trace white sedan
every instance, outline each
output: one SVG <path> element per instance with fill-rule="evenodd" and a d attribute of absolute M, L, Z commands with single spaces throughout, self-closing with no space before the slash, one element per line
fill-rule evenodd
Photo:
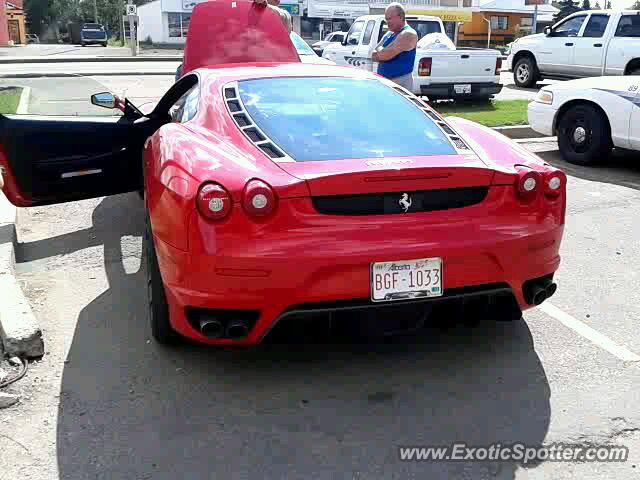
<path fill-rule="evenodd" d="M 614 147 L 625 149 L 640 150 L 640 76 L 609 76 L 588 78 L 558 83 L 541 89 L 537 97 L 528 107 L 528 121 L 533 130 L 548 136 L 557 136 L 560 151 L 565 161 L 580 165 L 589 165 L 605 159 Z"/>

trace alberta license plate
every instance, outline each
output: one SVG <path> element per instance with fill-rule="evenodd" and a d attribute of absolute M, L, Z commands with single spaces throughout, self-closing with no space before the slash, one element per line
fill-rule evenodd
<path fill-rule="evenodd" d="M 373 263 L 371 267 L 371 299 L 375 302 L 379 302 L 428 297 L 442 296 L 442 258 L 431 258 L 401 261 Z"/>
<path fill-rule="evenodd" d="M 471 92 L 471 85 L 469 84 L 458 84 L 454 85 L 454 90 L 456 94 L 470 94 Z"/>

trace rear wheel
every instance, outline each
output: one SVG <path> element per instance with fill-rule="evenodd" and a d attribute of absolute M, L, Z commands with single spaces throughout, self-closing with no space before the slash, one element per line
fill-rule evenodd
<path fill-rule="evenodd" d="M 534 61 L 529 57 L 521 57 L 516 63 L 513 70 L 514 72 L 514 81 L 517 86 L 523 88 L 531 88 L 538 82 L 538 72 Z"/>
<path fill-rule="evenodd" d="M 634 67 L 629 71 L 627 75 L 638 76 L 640 76 L 640 67 Z"/>
<path fill-rule="evenodd" d="M 579 165 L 591 165 L 608 156 L 613 148 L 609 124 L 603 114 L 591 105 L 577 105 L 569 109 L 560 119 L 558 129 L 558 142 L 560 151 L 564 159 L 571 163 Z"/>
<path fill-rule="evenodd" d="M 173 329 L 170 322 L 169 309 L 163 282 L 161 276 L 153 239 L 148 211 L 147 210 L 144 240 L 144 244 L 146 255 L 146 268 L 148 295 L 148 305 L 149 317 L 152 335 L 157 342 L 162 344 L 171 345 L 178 343 L 180 337 Z"/>

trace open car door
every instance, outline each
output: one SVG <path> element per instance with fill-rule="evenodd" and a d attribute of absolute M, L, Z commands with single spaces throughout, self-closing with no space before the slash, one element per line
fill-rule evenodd
<path fill-rule="evenodd" d="M 9 201 L 17 206 L 24 207 L 59 203 L 133 191 L 142 188 L 142 161 L 141 156 L 143 143 L 149 133 L 144 123 L 136 124 L 133 120 L 122 117 L 71 117 L 16 115 L 0 115 L 0 165 L 4 181 L 3 190 Z"/>

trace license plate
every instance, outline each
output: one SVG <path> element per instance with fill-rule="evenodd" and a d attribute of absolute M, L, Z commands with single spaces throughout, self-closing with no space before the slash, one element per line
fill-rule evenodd
<path fill-rule="evenodd" d="M 469 84 L 458 84 L 454 85 L 454 90 L 456 94 L 470 94 L 471 92 L 471 85 Z"/>
<path fill-rule="evenodd" d="M 442 295 L 442 258 L 431 258 L 402 261 L 371 263 L 371 299 L 375 302 L 379 302 L 428 297 L 437 297 Z"/>

